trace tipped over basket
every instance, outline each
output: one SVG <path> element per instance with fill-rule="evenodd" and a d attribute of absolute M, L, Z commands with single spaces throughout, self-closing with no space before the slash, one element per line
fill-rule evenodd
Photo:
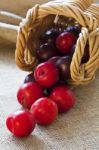
<path fill-rule="evenodd" d="M 72 18 L 81 25 L 81 32 L 78 37 L 76 45 L 74 54 L 73 55 L 70 67 L 70 71 L 71 77 L 70 83 L 76 85 L 83 84 L 81 85 L 86 84 L 88 83 L 95 78 L 95 73 L 96 71 L 99 67 L 99 5 L 94 4 L 91 0 L 67 0 L 69 1 L 63 0 L 54 0 L 56 1 L 51 1 L 47 3 L 40 5 L 36 5 L 28 11 L 26 17 L 20 24 L 20 26 L 18 32 L 16 47 L 15 56 L 15 60 L 18 67 L 25 71 L 33 71 L 33 70 L 38 63 L 38 59 L 36 58 L 35 51 L 39 44 L 39 38 L 42 33 L 48 29 L 54 26 L 54 21 L 56 16 L 59 16 L 60 21 L 62 17 L 68 17 Z M 89 44 L 89 60 L 85 63 L 81 63 L 81 59 L 82 59 L 84 53 L 84 49 L 86 45 L 86 42 L 90 43 Z"/>

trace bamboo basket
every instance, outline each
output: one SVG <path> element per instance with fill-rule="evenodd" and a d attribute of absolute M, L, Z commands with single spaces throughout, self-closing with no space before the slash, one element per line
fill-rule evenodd
<path fill-rule="evenodd" d="M 39 38 L 42 33 L 54 25 L 54 21 L 56 16 L 59 16 L 61 22 L 62 17 L 70 17 L 74 19 L 76 21 L 82 26 L 81 31 L 77 40 L 75 51 L 73 55 L 70 67 L 70 71 L 71 77 L 70 83 L 73 85 L 82 85 L 87 84 L 95 78 L 95 73 L 96 71 L 99 67 L 99 5 L 92 2 L 92 0 L 67 0 L 69 1 L 63 0 L 54 0 L 56 1 L 51 1 L 47 3 L 40 5 L 36 5 L 32 8 L 28 10 L 25 20 L 24 18 L 20 24 L 20 27 L 18 31 L 16 47 L 15 56 L 15 61 L 18 67 L 23 70 L 26 71 L 33 71 L 33 70 L 38 63 L 38 61 L 35 55 L 36 48 L 38 47 L 39 43 Z M 89 53 L 90 57 L 88 61 L 82 65 L 81 60 L 84 54 L 84 50 L 87 40 L 89 44 Z"/>

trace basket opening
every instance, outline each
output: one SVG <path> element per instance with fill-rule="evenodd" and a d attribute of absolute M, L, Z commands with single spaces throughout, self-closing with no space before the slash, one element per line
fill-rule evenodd
<path fill-rule="evenodd" d="M 36 52 L 35 54 L 37 48 L 39 47 L 40 43 L 40 37 L 43 33 L 49 29 L 55 27 L 59 27 L 57 28 L 61 27 L 61 30 L 63 30 L 67 28 L 67 26 L 77 24 L 77 23 L 73 18 L 69 18 L 64 16 L 58 16 L 58 18 L 57 23 L 56 21 L 55 23 L 56 19 L 57 16 L 53 15 L 49 15 L 41 19 L 33 25 L 33 27 L 31 31 L 30 32 L 27 44 L 28 49 L 30 50 L 32 55 L 35 57 L 36 56 Z"/>

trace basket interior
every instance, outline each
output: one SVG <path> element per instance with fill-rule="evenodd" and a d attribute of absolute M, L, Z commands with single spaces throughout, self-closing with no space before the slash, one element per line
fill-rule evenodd
<path fill-rule="evenodd" d="M 35 53 L 37 48 L 39 47 L 40 43 L 40 37 L 44 32 L 53 27 L 61 27 L 61 29 L 65 29 L 67 26 L 67 20 L 68 18 L 64 16 L 59 16 L 59 19 L 57 23 L 55 25 L 55 17 L 57 16 L 53 15 L 49 15 L 41 19 L 33 25 L 32 30 L 30 32 L 27 44 L 27 46 L 31 52 L 31 54 L 35 57 L 36 57 Z M 69 18 L 69 22 L 71 25 L 75 23 L 73 22 L 77 23 L 73 18 Z"/>

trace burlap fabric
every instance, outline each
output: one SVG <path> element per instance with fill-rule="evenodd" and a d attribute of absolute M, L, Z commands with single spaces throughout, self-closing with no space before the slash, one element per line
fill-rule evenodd
<path fill-rule="evenodd" d="M 25 138 L 15 138 L 7 129 L 5 125 L 5 121 L 8 114 L 15 112 L 16 110 L 21 108 L 19 104 L 17 102 L 16 96 L 16 92 L 18 88 L 23 81 L 26 74 L 26 72 L 24 72 L 18 69 L 15 64 L 14 59 L 14 49 L 16 48 L 11 46 L 13 45 L 6 45 L 5 49 L 4 46 L 0 47 L 0 150 L 99 150 L 99 71 L 97 72 L 96 79 L 91 83 L 85 86 L 80 86 L 76 88 L 74 92 L 75 92 L 77 99 L 76 105 L 75 106 L 72 110 L 67 113 L 60 115 L 55 122 L 51 125 L 47 127 L 36 126 L 36 128 L 32 134 L 29 137 Z"/>
<path fill-rule="evenodd" d="M 13 136 L 11 134 L 7 129 L 5 125 L 5 121 L 7 116 L 11 113 L 16 111 L 16 110 L 21 108 L 19 104 L 17 102 L 16 96 L 16 92 L 21 83 L 23 83 L 24 77 L 25 77 L 27 73 L 20 70 L 19 70 L 15 64 L 14 53 L 15 49 L 15 43 L 14 45 L 11 43 L 13 40 L 14 44 L 16 40 L 16 36 L 17 30 L 12 30 L 12 25 L 9 29 L 7 24 L 7 28 L 6 29 L 3 25 L 2 27 L 3 31 L 1 33 L 1 25 L 0 28 L 0 41 L 0 150 L 99 150 L 99 71 L 97 71 L 95 80 L 87 85 L 83 86 L 78 86 L 75 90 L 76 95 L 77 99 L 77 102 L 75 106 L 72 110 L 65 114 L 59 116 L 55 122 L 50 126 L 46 127 L 37 126 L 33 133 L 28 137 L 26 138 L 16 138 Z M 0 7 L 2 6 L 6 6 L 6 9 L 2 8 L 5 10 L 9 8 L 10 4 L 8 4 L 7 5 L 8 0 L 3 5 L 4 0 L 0 2 Z M 23 8 L 20 4 L 20 8 L 21 12 L 24 9 L 24 14 L 22 17 L 25 15 L 27 5 L 23 4 L 26 6 Z M 10 3 L 12 3 L 16 2 L 15 6 L 18 2 L 16 1 L 9 0 Z M 12 7 L 10 10 L 13 12 L 15 8 L 16 7 Z M 16 13 L 18 8 L 17 6 Z M 7 20 L 5 20 L 6 24 Z M 5 36 L 2 35 L 5 34 Z"/>

